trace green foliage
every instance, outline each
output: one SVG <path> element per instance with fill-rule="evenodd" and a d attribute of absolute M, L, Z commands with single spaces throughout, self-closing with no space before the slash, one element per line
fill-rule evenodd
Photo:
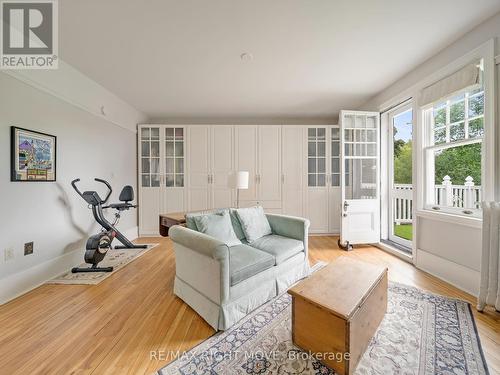
<path fill-rule="evenodd" d="M 396 155 L 396 142 L 395 140 L 394 163 L 394 182 L 398 184 L 412 184 L 412 143 L 410 140 L 406 143 L 403 142 L 403 145 L 399 147 L 399 151 Z"/>
<path fill-rule="evenodd" d="M 435 155 L 435 184 L 441 184 L 444 176 L 449 175 L 453 184 L 460 185 L 464 184 L 466 177 L 471 176 L 473 179 L 475 185 L 481 185 L 481 144 L 472 144 L 468 145 L 446 149 Z"/>

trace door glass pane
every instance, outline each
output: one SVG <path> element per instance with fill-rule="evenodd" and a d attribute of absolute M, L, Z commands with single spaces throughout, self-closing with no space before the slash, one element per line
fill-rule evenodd
<path fill-rule="evenodd" d="M 377 176 L 376 159 L 346 159 L 346 184 L 346 199 L 377 199 Z M 352 170 L 352 173 L 348 173 L 347 170 Z"/>
<path fill-rule="evenodd" d="M 316 186 L 316 174 L 308 174 L 308 186 L 312 187 Z"/>
<path fill-rule="evenodd" d="M 178 173 L 184 173 L 184 162 L 183 158 L 176 158 L 175 161 L 175 172 Z"/>
<path fill-rule="evenodd" d="M 159 133 L 160 129 L 158 128 L 151 128 L 151 139 L 154 140 L 159 140 Z"/>
<path fill-rule="evenodd" d="M 142 158 L 142 163 L 141 172 L 144 173 L 149 174 L 150 172 L 150 164 L 149 159 L 145 158 Z"/>
<path fill-rule="evenodd" d="M 151 175 L 151 186 L 154 187 L 159 187 L 160 185 L 160 175 L 158 174 L 155 174 Z"/>
<path fill-rule="evenodd" d="M 150 129 L 148 128 L 141 128 L 141 139 L 144 140 L 148 140 L 150 136 Z"/>
<path fill-rule="evenodd" d="M 184 155 L 183 148 L 183 142 L 181 141 L 176 141 L 175 144 L 175 156 L 180 157 L 182 157 Z"/>
<path fill-rule="evenodd" d="M 178 187 L 183 187 L 184 185 L 184 175 L 182 174 L 176 174 L 175 177 L 175 186 Z"/>
<path fill-rule="evenodd" d="M 142 175 L 141 182 L 142 180 L 142 186 L 145 187 L 149 187 L 150 185 L 150 178 L 149 174 L 147 175 L 143 174 L 145 175 Z"/>
<path fill-rule="evenodd" d="M 159 173 L 159 158 L 153 158 L 150 160 L 151 164 L 151 173 Z"/>
<path fill-rule="evenodd" d="M 175 137 L 178 141 L 178 139 L 183 139 L 183 128 L 175 128 Z"/>
<path fill-rule="evenodd" d="M 311 173 L 315 173 L 317 172 L 316 165 L 316 159 L 314 158 L 308 158 L 308 172 Z"/>
<path fill-rule="evenodd" d="M 174 138 L 174 128 L 166 128 L 165 131 L 166 136 L 166 140 L 173 140 Z"/>
<path fill-rule="evenodd" d="M 324 158 L 318 158 L 317 171 L 317 172 L 321 174 L 325 174 L 326 172 L 326 159 Z"/>
<path fill-rule="evenodd" d="M 308 144 L 308 156 L 316 156 L 316 143 L 310 141 Z"/>
<path fill-rule="evenodd" d="M 141 155 L 145 157 L 149 157 L 150 155 L 150 146 L 149 142 L 145 141 L 143 141 L 141 142 L 141 146 L 142 152 L 141 150 Z"/>
<path fill-rule="evenodd" d="M 319 142 L 318 145 L 317 152 L 317 156 L 324 157 L 326 156 L 326 143 L 324 142 Z"/>
<path fill-rule="evenodd" d="M 166 161 L 166 169 L 165 171 L 168 175 L 169 173 L 173 173 L 175 172 L 174 167 L 174 158 L 167 158 Z"/>
<path fill-rule="evenodd" d="M 332 140 L 338 140 L 340 139 L 339 134 L 339 128 L 335 127 L 331 129 L 331 134 Z"/>
<path fill-rule="evenodd" d="M 166 144 L 166 156 L 174 156 L 174 142 L 172 141 L 167 141 Z"/>
<path fill-rule="evenodd" d="M 412 241 L 412 209 L 413 205 L 412 198 L 412 109 L 398 114 L 392 118 L 393 134 L 393 171 L 391 191 L 392 201 L 392 209 L 389 213 L 390 217 L 390 231 L 394 237 L 391 239 L 397 242 L 404 240 Z M 434 130 L 435 143 L 445 142 L 446 134 L 446 127 L 442 126 Z M 445 108 L 437 110 L 434 115 L 437 122 L 445 122 L 446 118 Z"/>
<path fill-rule="evenodd" d="M 333 174 L 332 177 L 332 186 L 340 186 L 340 174 Z"/>
<path fill-rule="evenodd" d="M 151 144 L 151 156 L 154 157 L 159 157 L 160 155 L 159 147 L 160 149 L 159 141 L 152 141 Z"/>
<path fill-rule="evenodd" d="M 172 174 L 167 174 L 166 177 L 166 186 L 169 187 L 173 187 L 174 185 L 174 175 Z"/>

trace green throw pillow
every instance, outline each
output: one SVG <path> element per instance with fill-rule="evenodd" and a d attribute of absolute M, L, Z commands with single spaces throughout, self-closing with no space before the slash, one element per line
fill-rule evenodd
<path fill-rule="evenodd" d="M 237 237 L 234 231 L 228 210 L 227 210 L 220 214 L 213 214 L 198 216 L 193 218 L 199 231 L 223 242 L 229 247 L 241 244 L 241 242 Z"/>
<path fill-rule="evenodd" d="M 238 217 L 241 224 L 242 229 L 248 242 L 251 243 L 256 240 L 264 236 L 272 234 L 271 227 L 262 207 L 257 205 L 256 207 L 236 209 L 236 213 Z"/>

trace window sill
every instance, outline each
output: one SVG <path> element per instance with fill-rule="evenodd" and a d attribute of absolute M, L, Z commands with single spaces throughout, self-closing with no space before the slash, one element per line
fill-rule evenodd
<path fill-rule="evenodd" d="M 440 221 L 462 225 L 475 228 L 482 228 L 482 219 L 477 217 L 466 217 L 459 215 L 447 212 L 439 212 L 428 210 L 418 210 L 416 213 L 417 218 L 427 218 L 427 219 Z"/>

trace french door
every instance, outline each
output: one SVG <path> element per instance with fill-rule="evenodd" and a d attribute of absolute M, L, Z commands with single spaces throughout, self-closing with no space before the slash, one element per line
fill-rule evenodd
<path fill-rule="evenodd" d="M 341 234 L 339 243 L 342 247 L 347 248 L 354 244 L 371 243 L 378 243 L 380 239 L 380 202 L 379 141 L 380 117 L 378 112 L 346 111 L 341 111 L 340 115 L 341 177 L 341 196 L 342 200 L 341 215 Z"/>
<path fill-rule="evenodd" d="M 395 109 L 389 114 L 388 165 L 389 163 L 388 184 L 388 239 L 410 250 L 412 246 L 413 230 L 413 200 L 412 177 L 412 159 L 413 155 L 412 144 L 412 115 L 413 115 L 411 103 Z"/>

